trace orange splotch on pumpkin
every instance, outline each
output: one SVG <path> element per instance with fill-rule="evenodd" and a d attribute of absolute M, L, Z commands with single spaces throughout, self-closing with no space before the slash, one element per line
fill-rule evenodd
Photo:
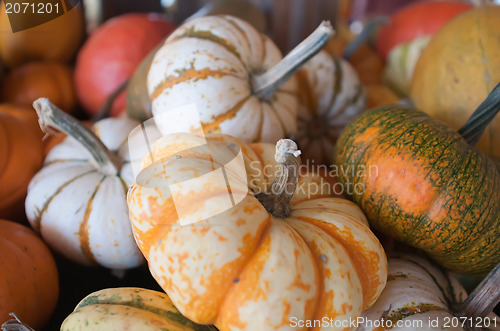
<path fill-rule="evenodd" d="M 370 195 L 372 194 L 381 195 L 386 194 L 390 196 L 395 192 L 398 192 L 396 199 L 398 204 L 403 211 L 416 214 L 425 213 L 432 204 L 439 194 L 432 182 L 427 180 L 431 166 L 427 160 L 421 160 L 410 154 L 405 153 L 405 151 L 397 151 L 396 148 L 391 148 L 383 153 L 391 154 L 391 158 L 383 157 L 378 157 L 378 153 L 368 156 L 366 162 L 369 164 L 377 164 L 377 172 L 366 172 L 364 181 L 371 181 L 373 185 L 366 185 L 364 194 Z"/>

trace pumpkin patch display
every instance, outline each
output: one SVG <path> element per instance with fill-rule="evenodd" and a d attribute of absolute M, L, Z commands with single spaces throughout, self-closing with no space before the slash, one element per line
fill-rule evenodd
<path fill-rule="evenodd" d="M 67 63 L 73 58 L 81 44 L 85 31 L 85 27 L 82 6 L 78 4 L 60 16 L 39 25 L 19 31 L 13 31 L 9 17 L 6 12 L 6 3 L 4 0 L 0 5 L 0 57 L 7 68 L 13 68 L 32 61 L 53 61 Z M 26 23 L 29 25 L 29 21 L 33 19 L 33 15 L 25 14 L 27 15 L 17 15 L 15 20 L 28 20 L 25 22 L 19 22 L 21 25 Z M 16 9 L 11 7 L 10 9 L 11 13 L 15 13 Z M 28 12 L 33 9 L 24 7 Z M 20 7 L 17 13 L 23 13 Z M 63 6 L 60 2 L 58 6 Z"/>
<path fill-rule="evenodd" d="M 145 56 L 176 27 L 159 14 L 131 13 L 111 19 L 97 29 L 87 40 L 78 54 L 75 71 L 75 84 L 78 97 L 85 110 L 91 115 L 97 114 L 108 97 L 123 84 L 126 80 L 130 78 Z M 111 111 L 111 116 L 118 116 L 125 108 L 125 94 L 121 93 L 113 103 Z"/>
<path fill-rule="evenodd" d="M 0 219 L 0 325 L 10 319 L 9 313 L 13 313 L 29 325 L 37 329 L 41 329 L 46 324 L 55 308 L 58 298 L 59 292 L 58 273 L 54 259 L 50 251 L 40 238 L 30 229 L 14 222 Z"/>
<path fill-rule="evenodd" d="M 71 113 L 76 109 L 77 101 L 74 86 L 72 69 L 68 66 L 64 64 L 55 62 L 32 62 L 12 70 L 5 78 L 2 88 L 2 101 L 21 105 L 32 108 L 32 103 L 37 99 L 41 97 L 47 97 L 57 106 Z"/>
<path fill-rule="evenodd" d="M 11 106 L 4 105 L 0 107 L 0 188 L 0 218 L 7 218 L 15 220 L 20 220 L 24 219 L 23 207 L 28 185 L 31 179 L 42 165 L 43 159 L 43 149 L 41 139 L 34 130 L 33 125 L 29 120 L 25 121 L 6 111 L 2 111 L 2 107 L 10 110 Z M 25 115 L 18 115 L 22 117 Z"/>
<path fill-rule="evenodd" d="M 39 116 L 41 128 L 49 135 L 55 129 L 65 133 L 69 136 L 60 144 L 52 148 L 45 160 L 43 168 L 34 176 L 29 185 L 26 201 L 26 215 L 31 225 L 51 248 L 72 261 L 85 265 L 99 265 L 112 269 L 123 269 L 135 267 L 143 263 L 143 259 L 133 239 L 128 216 L 126 197 L 128 186 L 133 179 L 128 157 L 128 150 L 126 142 L 128 134 L 138 123 L 129 119 L 108 119 L 97 122 L 93 127 L 93 132 L 53 105 L 46 99 L 39 99 L 33 104 Z"/>
<path fill-rule="evenodd" d="M 210 326 L 197 325 L 181 315 L 165 293 L 141 288 L 109 288 L 92 293 L 80 301 L 73 312 L 66 318 L 61 326 L 61 331 L 81 330 L 110 331 L 135 330 L 154 331 L 158 330 L 181 331 L 208 331 L 217 329 Z"/>
<path fill-rule="evenodd" d="M 500 6 L 487 6 L 477 8 L 464 13 L 448 23 L 434 36 L 417 63 L 411 88 L 411 98 L 417 107 L 434 117 L 446 123 L 457 130 L 464 124 L 476 108 L 500 80 L 500 50 L 498 41 L 500 37 Z M 492 158 L 500 162 L 500 117 L 496 117 L 488 126 L 485 133 L 479 141 L 477 147 Z"/>
<path fill-rule="evenodd" d="M 305 158 L 310 162 L 316 164 L 326 164 L 331 162 L 336 141 L 342 129 L 355 117 L 365 109 L 365 94 L 362 86 L 355 71 L 348 62 L 340 58 L 333 58 L 327 53 L 322 51 L 306 63 L 297 74 L 299 102 L 298 119 L 298 132 L 296 138 Z"/>
<path fill-rule="evenodd" d="M 379 241 L 369 229 L 365 216 L 356 205 L 344 199 L 330 197 L 329 193 L 314 189 L 299 178 L 300 153 L 292 140 L 280 140 L 276 146 L 264 143 L 246 145 L 237 139 L 224 135 L 207 135 L 203 137 L 188 133 L 180 133 L 161 137 L 152 144 L 150 154 L 144 158 L 142 169 L 128 193 L 128 203 L 133 231 L 139 247 L 148 261 L 151 273 L 182 314 L 198 324 L 214 324 L 220 331 L 237 330 L 260 330 L 291 329 L 290 318 L 294 317 L 300 320 L 328 318 L 341 321 L 356 317 L 375 302 L 385 285 L 387 268 L 385 253 Z"/>
<path fill-rule="evenodd" d="M 283 59 L 276 45 L 266 36 L 259 32 L 247 22 L 232 16 L 205 16 L 188 21 L 172 33 L 156 53 L 148 73 L 147 82 L 155 123 L 164 135 L 171 133 L 170 125 L 175 122 L 176 129 L 187 132 L 222 133 L 232 135 L 246 142 L 275 142 L 288 134 L 297 132 L 297 100 L 296 81 L 292 77 L 299 67 L 322 48 L 330 37 L 333 31 L 328 22 L 324 22 L 313 34 L 293 50 Z M 172 121 L 172 111 L 183 107 L 192 107 L 199 115 L 186 118 L 183 126 L 177 121 Z"/>
<path fill-rule="evenodd" d="M 500 330 L 500 318 L 491 312 L 498 300 L 498 290 L 495 294 L 494 283 L 499 281 L 500 273 L 483 281 L 487 295 L 485 296 L 478 292 L 481 285 L 471 295 L 465 303 L 465 307 L 461 306 L 468 297 L 467 293 L 455 277 L 429 262 L 423 256 L 405 253 L 393 253 L 388 260 L 388 282 L 383 292 L 375 304 L 362 315 L 365 321 L 356 331 L 388 330 L 441 330 L 445 329 L 461 331 L 470 330 L 472 326 L 485 330 Z M 474 316 L 461 314 L 475 311 L 482 311 L 479 315 Z M 478 300 L 478 294 L 482 297 Z M 486 287 L 489 287 L 490 293 Z"/>
<path fill-rule="evenodd" d="M 493 161 L 476 148 L 474 144 L 500 109 L 500 85 L 498 85 L 461 130 L 460 134 L 443 123 L 416 109 L 399 105 L 385 106 L 364 113 L 347 126 L 337 143 L 334 160 L 337 167 L 345 171 L 338 171 L 338 180 L 345 185 L 354 183 L 365 188 L 347 195 L 364 211 L 374 228 L 394 238 L 421 249 L 442 266 L 461 273 L 484 274 L 500 262 L 500 175 Z M 376 167 L 377 171 L 364 172 L 350 171 L 364 165 Z"/>

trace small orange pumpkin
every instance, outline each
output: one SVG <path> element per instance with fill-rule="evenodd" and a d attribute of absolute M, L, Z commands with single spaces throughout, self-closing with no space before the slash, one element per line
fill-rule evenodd
<path fill-rule="evenodd" d="M 82 6 L 78 5 L 68 11 L 64 14 L 54 19 L 40 25 L 13 33 L 8 16 L 6 12 L 5 2 L 1 2 L 0 7 L 0 57 L 4 62 L 5 66 L 11 68 L 15 67 L 33 60 L 42 60 L 63 62 L 67 62 L 72 59 L 80 45 L 84 35 L 84 20 L 82 10 Z M 28 20 L 32 15 L 25 15 Z"/>
<path fill-rule="evenodd" d="M 15 69 L 6 76 L 3 84 L 2 95 L 4 101 L 29 107 L 36 116 L 35 112 L 32 108 L 33 102 L 40 97 L 47 97 L 57 106 L 71 113 L 76 108 L 77 102 L 76 94 L 73 81 L 73 74 L 71 68 L 67 65 L 55 62 L 33 62 Z"/>
<path fill-rule="evenodd" d="M 14 116 L 5 112 L 0 111 L 0 188 L 0 217 L 4 218 L 19 219 L 24 217 L 24 201 L 27 191 L 27 187 L 31 179 L 37 171 L 41 168 L 43 160 L 43 149 L 41 140 L 35 133 L 29 124 Z"/>
<path fill-rule="evenodd" d="M 58 276 L 56 264 L 50 251 L 39 237 L 30 229 L 22 225 L 13 222 L 0 219 L 0 325 L 10 319 L 9 313 L 13 313 L 27 324 L 37 329 L 42 328 L 48 320 L 56 305 L 59 293 Z"/>
<path fill-rule="evenodd" d="M 30 107 L 8 103 L 0 103 L 0 113 L 4 113 L 9 114 L 19 119 L 28 125 L 28 126 L 35 134 L 41 141 L 45 135 L 41 129 L 38 123 L 38 117 L 35 110 L 31 107 Z"/>

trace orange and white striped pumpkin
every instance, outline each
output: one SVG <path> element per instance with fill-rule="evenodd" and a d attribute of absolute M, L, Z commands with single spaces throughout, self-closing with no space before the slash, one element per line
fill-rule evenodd
<path fill-rule="evenodd" d="M 126 200 L 126 192 L 133 179 L 132 169 L 128 160 L 129 153 L 127 143 L 128 133 L 139 124 L 127 118 L 102 120 L 94 124 L 93 129 L 94 134 L 68 115 L 49 103 L 47 99 L 40 99 L 34 102 L 43 131 L 50 133 L 50 127 L 60 130 L 68 135 L 63 142 L 55 146 L 46 157 L 43 168 L 34 176 L 29 185 L 25 205 L 27 218 L 34 230 L 40 233 L 44 241 L 53 249 L 70 260 L 85 265 L 99 265 L 112 269 L 123 269 L 135 267 L 142 264 L 144 260 L 135 242 L 131 231 Z"/>
<path fill-rule="evenodd" d="M 297 73 L 299 89 L 298 132 L 296 139 L 306 158 L 310 163 L 319 164 L 331 164 L 333 157 L 333 152 L 336 141 L 344 127 L 357 115 L 365 110 L 365 91 L 353 67 L 345 59 L 332 57 L 326 51 L 321 51 L 307 62 Z"/>
<path fill-rule="evenodd" d="M 275 67 L 282 59 L 281 53 L 273 42 L 246 22 L 235 17 L 226 16 L 205 16 L 188 21 L 172 33 L 156 53 L 148 73 L 147 82 L 154 117 L 159 130 L 165 135 L 170 134 L 169 126 L 173 117 L 168 112 L 190 105 L 194 106 L 199 115 L 185 120 L 183 125 L 176 123 L 179 132 L 196 132 L 201 127 L 205 133 L 222 133 L 232 135 L 246 142 L 275 142 L 286 135 L 296 131 L 297 102 L 295 78 L 285 79 L 262 95 L 256 92 L 262 84 L 262 74 Z M 295 63 L 273 76 L 289 77 L 288 72 L 297 70 L 299 65 Z"/>
<path fill-rule="evenodd" d="M 152 146 L 150 155 L 143 160 L 143 169 L 128 192 L 128 203 L 133 231 L 138 245 L 148 261 L 151 273 L 182 314 L 196 323 L 213 324 L 221 331 L 236 330 L 295 330 L 293 318 L 300 320 L 330 318 L 334 320 L 346 320 L 358 316 L 375 302 L 385 285 L 387 268 L 386 256 L 377 238 L 369 229 L 366 218 L 358 207 L 348 200 L 331 197 L 328 191 L 323 191 L 314 185 L 322 185 L 322 179 L 314 175 L 301 177 L 296 188 L 293 181 L 287 181 L 295 190 L 286 190 L 287 199 L 279 201 L 283 208 L 267 204 L 272 201 L 264 192 L 274 191 L 269 186 L 284 178 L 276 170 L 289 165 L 289 159 L 298 160 L 291 153 L 280 166 L 273 157 L 275 150 L 272 144 L 260 143 L 247 145 L 229 136 L 221 135 L 207 135 L 206 139 L 188 132 L 161 137 Z M 221 184 L 213 173 L 223 170 L 225 181 Z M 242 155 L 243 171 L 234 164 L 237 155 Z M 231 202 L 227 203 L 228 187 L 229 182 Z M 263 205 L 272 207 L 270 213 Z"/>

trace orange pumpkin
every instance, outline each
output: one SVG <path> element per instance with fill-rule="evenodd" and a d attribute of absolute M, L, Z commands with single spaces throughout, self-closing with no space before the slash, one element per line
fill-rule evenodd
<path fill-rule="evenodd" d="M 35 134 L 39 139 L 41 141 L 45 135 L 40 128 L 38 121 L 38 117 L 35 110 L 31 107 L 21 105 L 17 105 L 8 103 L 0 103 L 0 113 L 4 113 L 9 114 L 23 121 Z"/>
<path fill-rule="evenodd" d="M 0 2 L 0 57 L 6 66 L 10 68 L 15 67 L 33 60 L 42 60 L 63 62 L 67 62 L 72 59 L 80 45 L 84 36 L 84 20 L 81 5 L 78 5 L 64 14 L 52 20 L 37 26 L 17 32 L 13 33 L 10 23 L 9 18 L 6 12 L 5 2 Z M 33 15 L 25 15 L 26 19 L 32 19 Z"/>
<path fill-rule="evenodd" d="M 397 103 L 400 99 L 391 89 L 384 85 L 380 84 L 371 84 L 365 86 L 366 100 L 366 109 L 369 109 L 385 105 Z"/>
<path fill-rule="evenodd" d="M 73 81 L 73 74 L 71 68 L 67 65 L 55 62 L 33 62 L 12 70 L 6 77 L 3 84 L 2 93 L 3 101 L 18 104 L 26 106 L 32 109 L 33 102 L 40 97 L 47 97 L 57 106 L 71 113 L 76 107 L 77 103 L 76 94 Z"/>
<path fill-rule="evenodd" d="M 28 123 L 5 112 L 0 111 L 0 217 L 5 218 L 17 219 L 24 218 L 24 201 L 27 191 L 27 187 L 31 179 L 34 175 L 41 167 L 43 160 L 43 149 L 41 140 L 35 133 Z"/>
<path fill-rule="evenodd" d="M 13 222 L 0 219 L 0 325 L 10 319 L 9 313 L 13 313 L 25 323 L 38 330 L 44 326 L 55 308 L 59 293 L 58 276 L 56 264 L 50 251 L 39 237 L 31 230 L 24 226 Z"/>
<path fill-rule="evenodd" d="M 161 137 L 151 147 L 151 152 L 143 161 L 142 169 L 128 193 L 128 205 L 134 234 L 140 249 L 148 260 L 152 274 L 181 313 L 196 323 L 213 324 L 221 331 L 236 330 L 288 330 L 292 316 L 300 320 L 328 318 L 341 322 L 356 317 L 375 302 L 385 285 L 387 274 L 386 256 L 378 240 L 368 227 L 367 221 L 361 210 L 348 200 L 330 197 L 330 193 L 321 189 L 321 179 L 314 176 L 299 177 L 300 160 L 294 143 L 290 140 L 279 140 L 276 149 L 270 144 L 260 143 L 247 145 L 229 136 L 221 135 L 208 135 L 204 138 L 193 134 L 181 133 Z M 160 161 L 151 164 L 151 159 Z"/>
<path fill-rule="evenodd" d="M 411 97 L 417 108 L 421 109 L 430 115 L 446 123 L 454 129 L 459 129 L 500 80 L 500 6 L 486 6 L 470 10 L 456 17 L 439 30 L 422 53 L 415 68 L 411 89 Z M 500 117 L 496 117 L 489 125 L 477 145 L 479 149 L 500 162 Z"/>

